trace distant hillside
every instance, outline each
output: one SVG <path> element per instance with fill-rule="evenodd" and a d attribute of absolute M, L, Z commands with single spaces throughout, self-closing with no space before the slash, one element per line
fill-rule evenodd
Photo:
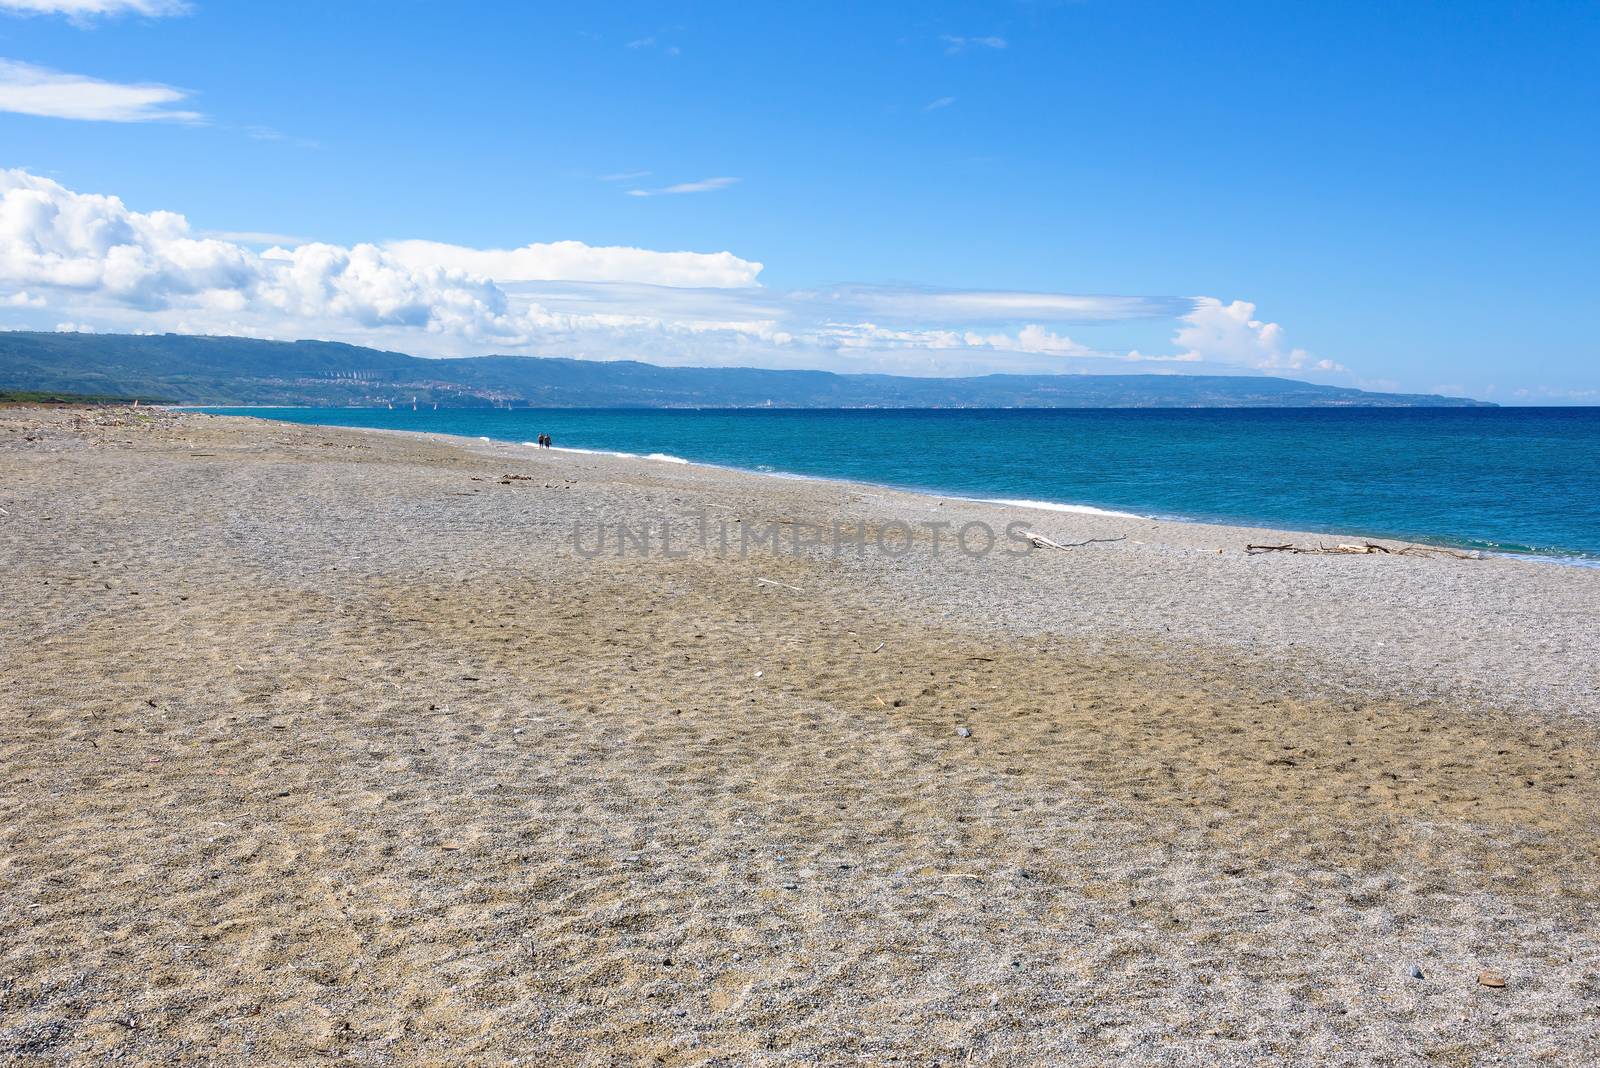
<path fill-rule="evenodd" d="M 430 359 L 336 343 L 313 341 L 279 342 L 225 337 L 0 332 L 0 389 L 120 396 L 175 403 L 339 406 L 423 403 L 446 406 L 621 407 L 1223 407 L 1484 406 L 1482 402 L 1429 395 L 1384 394 L 1269 377 L 1177 375 L 991 375 L 961 379 L 740 368 L 668 368 L 632 361 L 613 362 L 507 356 Z"/>

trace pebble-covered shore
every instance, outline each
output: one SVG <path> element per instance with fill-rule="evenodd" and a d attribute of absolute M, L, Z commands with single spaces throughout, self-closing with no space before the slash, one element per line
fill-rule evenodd
<path fill-rule="evenodd" d="M 1504 559 L 1248 554 L 1245 545 L 1342 538 L 1034 510 L 612 457 L 141 409 L 0 410 L 0 1063 L 626 1064 L 1591 1063 L 1600 1057 L 1600 787 L 1599 572 Z M 969 557 L 943 540 L 969 523 L 1021 528 L 1067 547 Z M 712 532 L 647 551 L 588 552 L 599 529 L 664 521 Z M 721 552 L 718 532 L 749 527 L 781 538 L 747 552 Z M 814 543 L 804 527 L 864 529 L 865 551 Z"/>

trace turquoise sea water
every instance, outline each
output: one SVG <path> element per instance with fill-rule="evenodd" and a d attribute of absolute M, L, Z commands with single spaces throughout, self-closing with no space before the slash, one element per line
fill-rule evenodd
<path fill-rule="evenodd" d="M 1079 505 L 1155 516 L 1408 539 L 1497 551 L 1600 561 L 1600 408 L 1163 410 L 426 410 L 342 408 L 205 409 L 306 423 L 443 433 L 521 443 L 548 432 L 558 446 L 661 456 L 765 472 L 845 479 L 962 496 Z"/>

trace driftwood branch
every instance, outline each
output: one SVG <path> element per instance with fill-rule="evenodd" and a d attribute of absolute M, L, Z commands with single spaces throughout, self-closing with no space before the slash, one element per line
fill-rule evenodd
<path fill-rule="evenodd" d="M 1445 556 L 1456 559 L 1480 559 L 1477 554 L 1467 553 L 1440 547 L 1409 545 L 1393 548 L 1370 542 L 1365 542 L 1357 544 L 1345 543 L 1334 545 L 1299 546 L 1292 544 L 1250 544 L 1246 546 L 1247 554 L 1254 555 L 1272 552 L 1283 552 L 1302 555 L 1370 555 L 1374 554 L 1425 557 Z"/>
<path fill-rule="evenodd" d="M 1031 543 L 1037 548 L 1051 548 L 1061 550 L 1066 550 L 1098 543 L 1108 543 L 1126 540 L 1126 536 L 1121 536 L 1110 538 L 1091 538 L 1083 541 L 1071 543 L 1059 543 L 1035 532 L 1021 530 L 1020 535 Z"/>

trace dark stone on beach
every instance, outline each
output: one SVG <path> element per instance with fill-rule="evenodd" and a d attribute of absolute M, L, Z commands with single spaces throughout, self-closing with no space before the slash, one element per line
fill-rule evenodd
<path fill-rule="evenodd" d="M 1409 967 L 1407 974 L 1412 978 L 1420 980 L 1426 978 L 1420 966 L 1414 964 Z"/>

